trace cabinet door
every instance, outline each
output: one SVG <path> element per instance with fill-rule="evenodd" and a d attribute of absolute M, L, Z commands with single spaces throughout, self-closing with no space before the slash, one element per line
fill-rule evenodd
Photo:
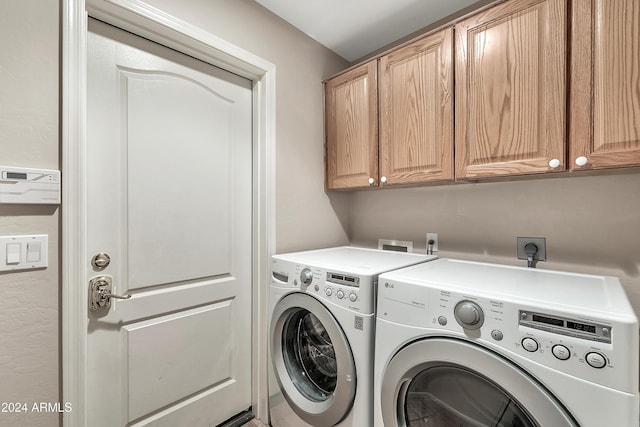
<path fill-rule="evenodd" d="M 571 113 L 570 132 L 570 160 L 572 169 L 602 168 L 640 165 L 640 2 L 636 0 L 581 0 L 573 3 L 573 23 L 570 109 Z M 586 164 L 582 166 L 576 165 L 576 158 L 585 157 Z"/>
<path fill-rule="evenodd" d="M 325 87 L 326 179 L 326 189 L 340 189 L 364 187 L 378 184 L 378 134 L 377 61 L 372 61 L 326 82 Z"/>
<path fill-rule="evenodd" d="M 380 179 L 382 185 L 402 184 L 453 179 L 453 67 L 452 28 L 427 37 L 382 57 L 379 64 L 380 80 Z"/>
<path fill-rule="evenodd" d="M 456 25 L 456 177 L 463 178 L 538 173 L 565 169 L 566 86 L 565 81 L 566 60 L 567 0 L 512 0 L 487 10 Z"/>

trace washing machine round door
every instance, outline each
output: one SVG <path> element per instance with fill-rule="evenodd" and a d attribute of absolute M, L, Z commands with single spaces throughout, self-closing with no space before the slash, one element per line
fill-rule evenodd
<path fill-rule="evenodd" d="M 300 293 L 292 293 L 280 300 L 274 309 L 271 322 L 272 352 L 272 361 L 279 386 L 290 406 L 302 420 L 314 426 L 323 427 L 333 426 L 346 417 L 353 404 L 356 387 L 356 375 L 354 359 L 347 339 L 338 322 L 326 307 L 312 296 Z"/>
<path fill-rule="evenodd" d="M 510 426 L 535 427 L 555 426 L 560 427 L 577 427 L 577 423 L 551 393 L 536 380 L 502 357 L 487 349 L 463 340 L 441 338 L 431 338 L 415 342 L 403 348 L 392 358 L 385 371 L 382 384 L 381 407 L 385 427 L 402 426 L 485 426 L 506 427 Z"/>

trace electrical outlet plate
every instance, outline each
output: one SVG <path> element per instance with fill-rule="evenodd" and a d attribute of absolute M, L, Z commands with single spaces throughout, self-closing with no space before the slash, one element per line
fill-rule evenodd
<path fill-rule="evenodd" d="M 426 233 L 426 245 L 427 253 L 431 251 L 436 252 L 438 251 L 438 233 Z M 428 242 L 431 240 L 435 241 L 432 247 L 430 247 Z"/>
<path fill-rule="evenodd" d="M 538 250 L 533 259 L 536 261 L 546 261 L 546 238 L 540 237 L 517 237 L 517 258 L 526 260 L 527 256 L 525 252 L 525 246 L 529 243 L 533 243 L 537 246 Z"/>

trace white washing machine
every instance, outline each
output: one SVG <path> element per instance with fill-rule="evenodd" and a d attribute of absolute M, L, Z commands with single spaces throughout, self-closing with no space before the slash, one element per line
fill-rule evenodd
<path fill-rule="evenodd" d="M 275 427 L 298 427 L 310 425 L 316 427 L 344 426 L 363 427 L 372 425 L 373 363 L 376 283 L 380 273 L 437 258 L 432 256 L 350 247 L 339 247 L 319 250 L 277 255 L 272 258 L 272 277 L 269 297 L 271 359 L 277 384 L 270 384 L 270 404 L 271 425 Z"/>
<path fill-rule="evenodd" d="M 638 320 L 617 278 L 594 276 L 444 259 L 434 261 L 384 274 L 379 277 L 374 374 L 374 423 L 375 427 L 416 426 L 452 426 L 627 427 L 639 425 L 639 381 Z"/>

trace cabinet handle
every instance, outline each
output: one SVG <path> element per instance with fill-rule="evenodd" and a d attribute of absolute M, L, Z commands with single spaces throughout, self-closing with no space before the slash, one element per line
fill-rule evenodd
<path fill-rule="evenodd" d="M 380 179 L 381 183 L 383 184 L 387 182 L 387 178 L 384 176 L 383 175 Z"/>
<path fill-rule="evenodd" d="M 581 166 L 585 166 L 588 162 L 588 158 L 584 156 L 580 156 L 575 159 L 575 161 L 576 165 Z"/>
<path fill-rule="evenodd" d="M 549 167 L 550 167 L 554 169 L 559 167 L 560 165 L 560 160 L 558 159 L 553 159 L 548 162 Z"/>
<path fill-rule="evenodd" d="M 370 177 L 368 181 L 369 185 L 374 185 L 375 183 L 375 182 L 374 178 Z"/>

